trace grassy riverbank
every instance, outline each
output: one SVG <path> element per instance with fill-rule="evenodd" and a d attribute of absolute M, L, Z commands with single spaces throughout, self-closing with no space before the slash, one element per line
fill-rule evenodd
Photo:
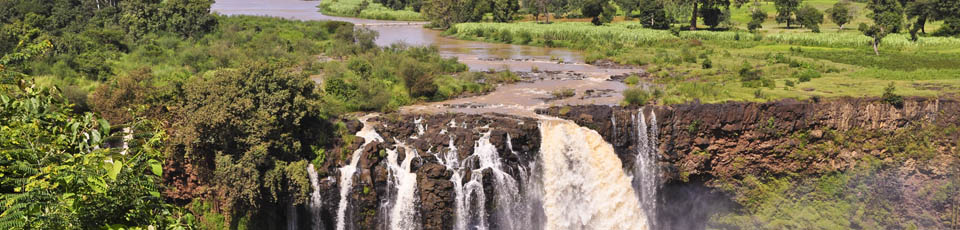
<path fill-rule="evenodd" d="M 352 17 L 361 18 L 381 20 L 416 21 L 425 21 L 426 19 L 419 13 L 410 8 L 400 10 L 396 10 L 386 7 L 379 3 L 369 2 L 365 7 L 363 4 L 364 0 L 325 0 L 318 5 L 319 10 L 324 14 L 334 16 Z"/>
<path fill-rule="evenodd" d="M 891 82 L 897 94 L 920 96 L 934 96 L 960 92 L 960 46 L 960 38 L 923 37 L 917 42 L 909 41 L 909 35 L 895 33 L 882 41 L 879 56 L 873 54 L 870 38 L 855 32 L 831 33 L 803 33 L 769 32 L 754 34 L 742 31 L 680 31 L 677 35 L 670 31 L 645 29 L 635 22 L 616 23 L 600 26 L 579 22 L 565 22 L 550 24 L 522 23 L 464 23 L 453 26 L 446 34 L 462 39 L 504 43 L 571 48 L 586 51 L 588 62 L 603 59 L 608 59 L 624 64 L 643 66 L 650 72 L 646 79 L 660 85 L 660 89 L 650 93 L 661 103 L 670 104 L 698 100 L 703 102 L 744 101 L 765 101 L 774 99 L 849 96 L 880 96 Z"/>

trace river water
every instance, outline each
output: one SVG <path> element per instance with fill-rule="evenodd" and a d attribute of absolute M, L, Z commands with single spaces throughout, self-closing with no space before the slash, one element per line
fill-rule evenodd
<path fill-rule="evenodd" d="M 608 81 L 610 76 L 642 71 L 637 69 L 611 69 L 585 64 L 583 53 L 568 49 L 492 43 L 452 39 L 442 36 L 440 31 L 423 28 L 424 22 L 389 21 L 327 16 L 318 12 L 319 1 L 279 0 L 218 0 L 212 7 L 212 11 L 225 15 L 247 15 L 268 16 L 299 20 L 332 20 L 349 22 L 377 31 L 380 35 L 376 41 L 378 45 L 384 46 L 396 43 L 421 46 L 431 45 L 437 47 L 443 57 L 455 57 L 472 71 L 505 70 L 527 72 L 534 70 L 556 73 L 535 81 L 504 86 L 487 95 L 435 103 L 415 105 L 402 108 L 403 112 L 451 112 L 474 113 L 496 112 L 531 116 L 534 109 L 560 105 L 585 104 L 616 104 L 622 99 L 621 92 L 627 87 L 618 81 Z M 552 97 L 551 92 L 561 88 L 575 89 L 576 96 L 560 100 L 544 100 Z M 570 78 L 570 73 L 576 73 L 579 77 Z"/>

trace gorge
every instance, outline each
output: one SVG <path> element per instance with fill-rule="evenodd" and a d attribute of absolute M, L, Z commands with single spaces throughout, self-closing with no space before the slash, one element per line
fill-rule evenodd
<path fill-rule="evenodd" d="M 536 118 L 499 114 L 466 115 L 460 114 L 385 114 L 367 118 L 368 122 L 344 121 L 365 140 L 343 144 L 356 171 L 339 169 L 345 160 L 330 160 L 317 167 L 322 180 L 320 191 L 345 191 L 349 195 L 337 203 L 338 193 L 323 192 L 322 210 L 312 229 L 343 229 L 342 224 L 358 229 L 702 229 L 711 215 L 732 210 L 721 206 L 731 203 L 735 192 L 722 190 L 725 181 L 750 175 L 777 174 L 816 175 L 855 168 L 859 159 L 868 156 L 891 160 L 895 157 L 875 149 L 830 149 L 831 158 L 817 159 L 801 156 L 805 145 L 832 144 L 843 131 L 874 132 L 887 135 L 921 126 L 953 126 L 960 113 L 960 103 L 954 100 L 912 98 L 900 108 L 872 99 L 842 99 L 818 101 L 784 101 L 765 103 L 694 104 L 638 107 L 598 106 L 556 107 L 538 111 L 541 115 Z M 926 176 L 930 181 L 953 174 L 951 153 L 956 151 L 956 132 L 949 137 L 955 144 L 943 146 L 934 158 L 942 161 L 904 166 L 896 170 L 913 170 L 896 191 L 902 199 L 924 204 L 924 198 L 909 189 L 916 181 L 908 177 Z M 339 183 L 333 178 L 348 178 L 353 184 Z M 918 208 L 899 204 L 894 210 Z M 336 214 L 337 207 L 347 218 Z"/>
<path fill-rule="evenodd" d="M 214 9 L 229 14 L 262 14 L 306 20 L 345 20 L 380 31 L 379 46 L 401 41 L 416 45 L 437 45 L 442 55 L 457 58 L 476 72 L 494 68 L 528 71 L 535 66 L 547 71 L 573 71 L 586 77 L 559 79 L 505 86 L 490 95 L 401 108 L 401 113 L 361 115 L 339 121 L 347 130 L 334 147 L 326 150 L 326 161 L 308 167 L 313 190 L 308 207 L 291 209 L 285 224 L 289 229 L 676 229 L 738 228 L 748 224 L 756 228 L 788 228 L 795 225 L 766 222 L 764 213 L 744 213 L 745 208 L 790 204 L 768 194 L 774 193 L 805 202 L 802 194 L 820 194 L 825 178 L 848 178 L 833 195 L 850 201 L 837 207 L 857 206 L 882 196 L 882 208 L 862 207 L 836 211 L 801 211 L 802 215 L 816 215 L 809 221 L 828 220 L 856 228 L 883 226 L 883 221 L 910 222 L 922 229 L 943 229 L 954 211 L 949 210 L 958 198 L 952 195 L 936 199 L 928 197 L 930 186 L 949 190 L 957 173 L 957 126 L 960 104 L 953 98 L 910 98 L 900 107 L 875 98 L 844 98 L 778 101 L 765 103 L 730 102 L 717 104 L 688 103 L 675 105 L 615 106 L 619 98 L 546 104 L 534 96 L 557 86 L 575 87 L 579 94 L 587 90 L 578 86 L 595 84 L 592 89 L 623 91 L 621 83 L 607 80 L 614 74 L 638 72 L 632 69 L 608 69 L 582 64 L 583 57 L 570 50 L 452 40 L 417 24 L 324 16 L 310 10 L 311 2 L 283 2 L 282 6 L 298 5 L 297 10 L 265 8 L 233 9 L 228 3 Z M 933 133 L 919 138 L 931 153 L 924 156 L 911 155 L 911 133 Z M 780 178 L 793 178 L 787 184 L 800 185 L 821 183 L 812 191 L 768 187 L 783 183 Z M 828 215 L 856 215 L 860 222 L 854 223 Z M 867 166 L 876 177 L 851 174 Z M 888 214 L 872 214 L 874 209 L 887 210 Z M 799 203 L 801 209 L 813 207 L 810 203 Z M 557 56 L 569 63 L 551 61 Z"/>

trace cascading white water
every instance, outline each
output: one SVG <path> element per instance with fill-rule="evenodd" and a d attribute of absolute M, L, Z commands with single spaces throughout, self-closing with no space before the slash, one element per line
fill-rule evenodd
<path fill-rule="evenodd" d="M 309 206 L 313 222 L 313 230 L 324 229 L 321 216 L 322 204 L 322 199 L 320 191 L 318 174 L 313 164 L 309 164 L 307 167 L 308 175 L 313 191 L 312 190 Z"/>
<path fill-rule="evenodd" d="M 360 121 L 363 126 L 360 131 L 356 133 L 356 136 L 363 138 L 364 142 L 353 154 L 351 160 L 348 165 L 340 168 L 340 200 L 337 215 L 337 230 L 343 230 L 347 227 L 345 226 L 346 216 L 346 211 L 349 204 L 348 195 L 352 189 L 353 183 L 353 178 L 354 174 L 357 170 L 357 165 L 360 159 L 365 146 L 375 141 L 379 142 L 383 142 L 382 137 L 378 134 L 376 132 L 373 126 L 367 122 L 368 119 L 377 116 L 374 114 L 370 114 L 360 118 Z"/>
<path fill-rule="evenodd" d="M 633 185 L 641 205 L 649 219 L 651 223 L 656 220 L 657 192 L 659 186 L 658 177 L 659 175 L 657 163 L 656 134 L 656 121 L 655 112 L 651 116 L 649 128 L 642 107 L 632 119 L 636 125 L 636 156 L 632 173 L 633 175 Z"/>
<path fill-rule="evenodd" d="M 480 210 L 484 210 L 482 201 L 486 200 L 483 193 L 482 180 L 483 171 L 490 168 L 494 178 L 494 197 L 498 206 L 495 210 L 499 229 L 519 229 L 526 223 L 518 223 L 516 219 L 517 210 L 521 207 L 519 197 L 520 193 L 516 180 L 509 174 L 504 171 L 502 167 L 502 162 L 496 147 L 490 142 L 491 130 L 482 135 L 476 143 L 473 156 L 479 161 L 480 168 L 473 170 L 471 181 L 467 185 L 473 184 L 477 185 L 473 191 L 480 198 L 478 204 L 475 208 Z M 485 213 L 481 213 L 480 217 L 483 217 Z"/>
<path fill-rule="evenodd" d="M 416 194 L 417 177 L 416 173 L 411 172 L 411 163 L 418 152 L 396 140 L 397 144 L 395 149 L 387 149 L 387 163 L 389 176 L 388 187 L 392 189 L 397 189 L 395 195 L 390 203 L 389 208 L 390 229 L 395 230 L 411 230 L 420 228 L 416 203 L 417 199 Z M 398 151 L 402 147 L 405 151 L 405 155 L 403 160 L 399 161 L 399 155 Z"/>
<path fill-rule="evenodd" d="M 483 180 L 483 172 L 489 169 L 493 176 L 494 188 L 495 193 L 493 197 L 498 205 L 494 214 L 497 220 L 498 229 L 527 229 L 529 222 L 523 222 L 529 217 L 528 205 L 523 202 L 518 184 L 515 178 L 503 170 L 502 163 L 496 148 L 490 141 L 491 131 L 483 133 L 476 143 L 473 154 L 468 157 L 461 162 L 458 157 L 457 149 L 454 143 L 454 137 L 451 136 L 447 151 L 436 157 L 452 173 L 451 180 L 454 185 L 456 212 L 456 220 L 455 229 L 461 230 L 472 229 L 488 229 L 492 223 L 488 223 L 485 204 L 488 197 L 484 189 Z M 471 179 L 464 184 L 463 180 L 463 173 L 469 170 Z M 477 168 L 472 169 L 464 162 L 476 162 Z"/>
<path fill-rule="evenodd" d="M 466 220 L 467 216 L 466 198 L 464 192 L 464 186 L 462 182 L 462 175 L 460 171 L 460 162 L 458 159 L 457 147 L 455 145 L 453 136 L 451 136 L 448 145 L 448 150 L 441 155 L 436 157 L 446 168 L 452 172 L 451 181 L 454 185 L 456 218 L 455 229 L 459 230 L 463 230 L 467 229 L 468 220 Z M 452 119 L 451 122 L 450 127 L 455 127 L 455 123 Z"/>
<path fill-rule="evenodd" d="M 543 207 L 546 217 L 546 229 L 649 229 L 648 220 L 636 197 L 629 177 L 624 173 L 620 159 L 615 154 L 612 146 L 608 143 L 595 131 L 581 127 L 569 120 L 541 120 L 540 131 L 542 140 L 541 147 L 541 158 L 543 162 Z"/>

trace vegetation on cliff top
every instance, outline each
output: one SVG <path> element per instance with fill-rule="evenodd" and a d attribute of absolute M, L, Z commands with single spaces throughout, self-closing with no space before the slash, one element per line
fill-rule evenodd
<path fill-rule="evenodd" d="M 272 18 L 240 16 L 224 17 L 209 14 L 209 2 L 201 0 L 178 1 L 88 2 L 66 1 L 3 1 L 1 14 L 0 66 L 2 138 L 0 142 L 0 171 L 4 179 L 0 181 L 0 229 L 162 228 L 166 229 L 267 227 L 271 222 L 270 213 L 284 211 L 267 208 L 306 203 L 310 189 L 305 166 L 336 141 L 335 130 L 345 128 L 327 123 L 330 117 L 357 110 L 388 111 L 405 104 L 488 91 L 500 76 L 493 74 L 465 74 L 466 67 L 453 59 L 441 58 L 433 48 L 395 46 L 382 48 L 373 43 L 376 33 L 341 22 L 303 22 Z"/>

